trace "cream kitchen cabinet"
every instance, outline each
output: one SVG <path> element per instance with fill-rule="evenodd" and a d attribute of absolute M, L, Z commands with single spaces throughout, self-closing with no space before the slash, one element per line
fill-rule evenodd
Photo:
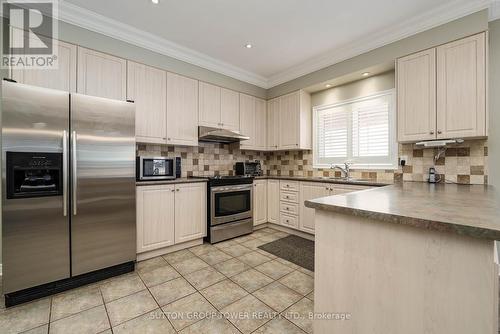
<path fill-rule="evenodd" d="M 203 82 L 199 82 L 199 125 L 202 126 L 221 128 L 238 131 L 240 127 L 239 120 L 239 93 L 234 91 Z"/>
<path fill-rule="evenodd" d="M 253 184 L 254 188 L 253 195 L 253 212 L 254 226 L 266 223 L 267 221 L 267 180 L 255 180 Z"/>
<path fill-rule="evenodd" d="M 240 146 L 243 149 L 253 149 L 255 146 L 255 98 L 252 96 L 240 93 L 239 95 L 240 111 L 240 130 L 242 134 L 249 137 L 251 139 L 241 141 Z"/>
<path fill-rule="evenodd" d="M 153 186 L 139 186 L 136 190 L 136 198 L 137 204 L 136 213 L 137 235 L 137 253 L 140 253 L 174 245 L 175 241 L 175 185 L 155 185 Z"/>
<path fill-rule="evenodd" d="M 198 81 L 183 76 L 168 72 L 167 75 L 167 144 L 171 145 L 198 146 Z"/>
<path fill-rule="evenodd" d="M 187 184 L 165 185 L 158 185 L 138 186 L 136 192 L 136 198 L 137 206 L 136 210 L 137 236 L 137 253 L 143 253 L 158 249 L 189 241 L 203 238 L 206 234 L 206 226 L 207 222 L 206 213 L 207 212 L 206 187 L 206 183 L 185 183 Z"/>
<path fill-rule="evenodd" d="M 217 86 L 203 82 L 199 82 L 199 125 L 203 126 L 214 127 L 222 127 L 221 116 L 221 88 Z"/>
<path fill-rule="evenodd" d="M 303 149 L 310 150 L 312 147 L 312 118 L 311 99 L 309 94 L 301 90 L 280 97 L 279 108 L 279 122 L 280 126 L 279 137 L 279 145 L 278 149 L 283 150 L 296 150 Z"/>
<path fill-rule="evenodd" d="M 41 87 L 66 91 L 74 93 L 76 92 L 77 82 L 77 45 L 69 44 L 58 40 L 57 45 L 58 50 L 57 65 L 57 69 L 46 69 L 12 68 L 11 73 L 11 78 L 20 83 Z M 22 38 L 22 31 L 17 29 L 12 29 L 12 38 L 17 39 Z"/>
<path fill-rule="evenodd" d="M 331 189 L 333 185 L 314 182 L 300 182 L 300 197 L 299 204 L 300 202 L 299 229 L 309 233 L 314 234 L 315 230 L 314 226 L 315 214 L 315 209 L 307 208 L 304 204 L 305 201 L 323 197 L 331 195 Z"/>
<path fill-rule="evenodd" d="M 240 130 L 243 135 L 250 137 L 250 139 L 241 142 L 239 146 L 243 149 L 252 150 L 267 150 L 267 108 L 266 101 L 255 97 L 240 93 Z"/>
<path fill-rule="evenodd" d="M 207 206 L 207 192 L 205 183 L 186 183 L 176 185 L 175 194 L 175 243 L 180 243 L 201 238 L 207 235 Z"/>
<path fill-rule="evenodd" d="M 135 121 L 136 142 L 165 144 L 167 140 L 166 130 L 167 102 L 167 72 L 135 62 L 127 61 L 127 99 L 134 101 L 136 106 Z"/>
<path fill-rule="evenodd" d="M 482 137 L 487 135 L 486 118 L 486 32 L 457 41 L 443 45 L 437 48 L 437 139 L 464 137 Z"/>
<path fill-rule="evenodd" d="M 267 105 L 266 101 L 255 97 L 255 133 L 254 150 L 266 150 L 267 148 Z"/>
<path fill-rule="evenodd" d="M 436 49 L 431 49 L 398 59 L 397 64 L 398 116 L 398 140 L 403 142 L 408 141 L 431 140 L 436 138 Z"/>
<path fill-rule="evenodd" d="M 240 131 L 240 112 L 239 97 L 239 93 L 235 91 L 223 88 L 221 88 L 221 124 L 222 128 L 231 130 Z"/>
<path fill-rule="evenodd" d="M 77 92 L 83 94 L 125 101 L 126 99 L 127 69 L 126 60 L 121 58 L 81 47 L 78 47 L 78 65 L 77 88 Z"/>
<path fill-rule="evenodd" d="M 279 180 L 267 179 L 267 206 L 268 222 L 276 224 L 279 224 L 280 200 L 280 189 Z"/>
<path fill-rule="evenodd" d="M 267 149 L 271 151 L 278 150 L 279 148 L 280 121 L 280 98 L 275 98 L 267 102 Z"/>
<path fill-rule="evenodd" d="M 466 38 L 398 59 L 397 63 L 398 111 L 398 140 L 402 142 L 454 138 L 470 138 L 487 136 L 486 98 L 486 73 L 487 69 L 486 58 L 487 33 L 482 33 L 477 35 Z"/>

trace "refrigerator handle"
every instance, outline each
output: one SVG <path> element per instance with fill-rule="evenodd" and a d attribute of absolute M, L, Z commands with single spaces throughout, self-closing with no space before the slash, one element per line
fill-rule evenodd
<path fill-rule="evenodd" d="M 73 211 L 73 215 L 77 215 L 77 149 L 76 151 L 77 145 L 77 135 L 76 131 L 73 131 L 72 134 L 72 191 L 73 191 L 72 195 Z"/>
<path fill-rule="evenodd" d="M 63 216 L 67 216 L 68 200 L 68 192 L 67 194 L 68 188 L 68 134 L 66 130 L 64 130 L 63 133 L 63 146 L 63 157 L 62 155 L 63 161 L 63 171 L 62 175 L 63 179 Z"/>

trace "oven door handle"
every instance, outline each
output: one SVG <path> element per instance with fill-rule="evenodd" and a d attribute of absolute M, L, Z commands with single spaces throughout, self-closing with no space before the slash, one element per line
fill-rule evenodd
<path fill-rule="evenodd" d="M 225 186 L 215 187 L 211 188 L 211 192 L 214 193 L 218 193 L 234 191 L 246 190 L 250 190 L 252 189 L 252 185 L 246 185 L 242 186 Z"/>

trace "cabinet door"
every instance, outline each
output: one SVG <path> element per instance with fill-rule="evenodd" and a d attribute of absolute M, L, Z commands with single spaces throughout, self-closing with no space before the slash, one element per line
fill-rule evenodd
<path fill-rule="evenodd" d="M 255 149 L 260 150 L 267 150 L 267 105 L 266 101 L 261 99 L 255 98 L 255 139 L 254 143 Z"/>
<path fill-rule="evenodd" d="M 206 183 L 190 183 L 188 184 L 179 184 L 175 186 L 175 243 L 179 243 L 202 238 L 206 236 L 207 220 L 207 200 Z"/>
<path fill-rule="evenodd" d="M 271 100 L 267 102 L 267 150 L 277 150 L 279 144 L 280 122 L 279 117 L 280 99 L 276 98 Z"/>
<path fill-rule="evenodd" d="M 254 183 L 253 201 L 254 209 L 253 207 L 254 221 L 254 226 L 262 224 L 267 222 L 267 180 L 255 180 Z"/>
<path fill-rule="evenodd" d="M 436 53 L 435 49 L 431 49 L 402 58 L 397 61 L 398 127 L 398 141 L 406 141 L 430 140 L 436 138 Z"/>
<path fill-rule="evenodd" d="M 280 104 L 279 108 L 280 112 L 280 129 L 279 134 L 280 138 L 279 149 L 298 149 L 299 140 L 300 104 L 300 92 L 295 92 L 290 94 L 280 97 Z"/>
<path fill-rule="evenodd" d="M 222 128 L 231 130 L 240 131 L 240 114 L 239 97 L 239 93 L 225 88 L 221 88 L 221 118 Z"/>
<path fill-rule="evenodd" d="M 486 37 L 483 33 L 438 47 L 437 54 L 437 138 L 447 138 L 486 136 Z"/>
<path fill-rule="evenodd" d="M 127 82 L 126 77 L 127 72 L 125 59 L 120 58 L 84 48 L 78 47 L 78 81 L 77 89 L 78 93 L 94 96 L 108 98 L 122 101 L 126 99 L 126 86 Z"/>
<path fill-rule="evenodd" d="M 174 244 L 174 185 L 162 185 L 160 186 L 140 186 L 136 188 L 136 198 L 137 206 L 136 211 L 137 219 L 137 253 L 143 252 L 170 246 Z"/>
<path fill-rule="evenodd" d="M 58 40 L 58 55 L 57 59 L 58 65 L 58 69 L 32 69 L 26 68 L 22 69 L 17 67 L 12 69 L 11 78 L 20 83 L 41 87 L 61 90 L 71 92 L 76 92 L 77 64 L 77 45 L 69 44 Z M 13 29 L 11 37 L 17 39 L 22 38 L 22 31 L 17 29 Z"/>
<path fill-rule="evenodd" d="M 267 192 L 268 214 L 268 221 L 272 223 L 279 224 L 279 207 L 280 203 L 279 194 L 279 180 L 267 180 Z"/>
<path fill-rule="evenodd" d="M 314 233 L 315 229 L 314 225 L 315 217 L 315 210 L 310 208 L 305 207 L 304 202 L 308 200 L 324 197 L 330 195 L 330 188 L 328 184 L 305 182 L 300 182 L 300 200 L 299 229 L 305 232 Z"/>
<path fill-rule="evenodd" d="M 253 149 L 255 146 L 255 98 L 251 96 L 244 94 L 240 94 L 240 130 L 243 135 L 250 137 L 250 139 L 241 142 L 240 147 L 243 149 Z"/>
<path fill-rule="evenodd" d="M 167 144 L 174 145 L 198 146 L 198 81 L 172 73 L 167 73 Z"/>
<path fill-rule="evenodd" d="M 221 127 L 221 88 L 217 86 L 203 82 L 199 82 L 199 125 L 211 127 Z"/>
<path fill-rule="evenodd" d="M 136 142 L 158 143 L 162 144 L 166 143 L 166 98 L 167 90 L 166 86 L 167 82 L 165 71 L 129 61 L 127 63 L 127 99 L 134 100 L 136 108 L 135 117 L 135 126 Z"/>

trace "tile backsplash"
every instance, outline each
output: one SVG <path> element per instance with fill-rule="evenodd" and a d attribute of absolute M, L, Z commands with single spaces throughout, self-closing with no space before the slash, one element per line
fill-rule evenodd
<path fill-rule="evenodd" d="M 180 156 L 182 160 L 182 177 L 198 176 L 233 175 L 235 161 L 261 160 L 264 173 L 268 175 L 305 176 L 340 176 L 340 172 L 327 169 L 315 169 L 312 164 L 313 160 L 312 151 L 296 151 L 260 152 L 240 150 L 239 144 L 226 144 L 200 143 L 198 147 L 170 146 L 165 145 L 143 144 L 137 144 L 137 154 L 148 156 L 166 156 L 173 157 Z M 424 149 L 413 144 L 399 144 L 399 155 L 408 157 L 406 165 L 395 170 L 353 170 L 351 174 L 354 178 L 375 179 L 391 182 L 400 180 L 423 182 L 427 180 L 429 168 L 434 166 L 442 181 L 466 184 L 486 184 L 488 180 L 488 148 L 486 140 L 471 140 L 458 145 L 449 146 L 435 162 L 435 157 L 438 153 L 439 149 L 430 148 Z"/>

